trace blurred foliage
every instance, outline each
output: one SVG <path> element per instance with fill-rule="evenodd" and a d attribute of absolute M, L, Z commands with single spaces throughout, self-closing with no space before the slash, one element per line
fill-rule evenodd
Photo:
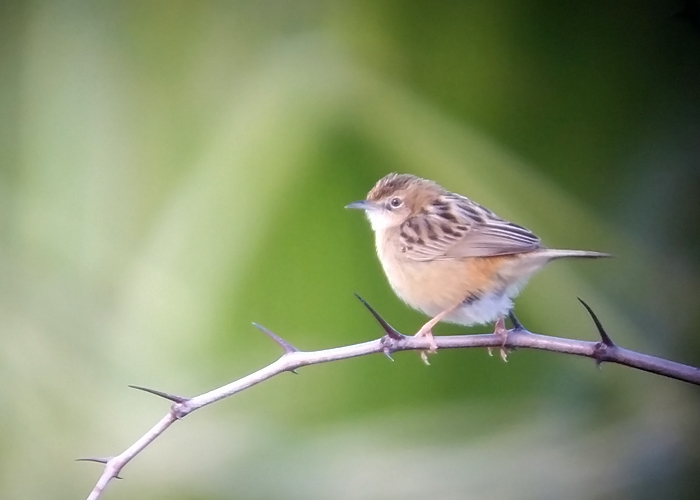
<path fill-rule="evenodd" d="M 574 297 L 586 298 L 620 345 L 700 365 L 700 237 L 700 9 L 697 2 L 465 2 L 304 0 L 295 2 L 0 2 L 0 387 L 0 494 L 1 498 L 84 498 L 98 476 L 98 468 L 71 462 L 75 457 L 108 455 L 125 449 L 167 410 L 165 403 L 125 388 L 130 382 L 186 395 L 200 393 L 259 368 L 279 355 L 274 345 L 249 325 L 253 321 L 266 325 L 302 349 L 317 349 L 374 339 L 382 332 L 352 294 L 358 291 L 401 331 L 414 332 L 426 319 L 400 303 L 384 280 L 367 222 L 341 207 L 363 196 L 380 176 L 396 170 L 434 179 L 533 229 L 550 246 L 608 250 L 618 257 L 606 262 L 558 263 L 535 277 L 517 302 L 518 314 L 530 330 L 592 340 L 596 332 Z M 233 499 L 279 498 L 680 499 L 697 497 L 699 398 L 694 387 L 628 369 L 539 352 L 514 352 L 508 364 L 477 350 L 439 352 L 427 369 L 413 353 L 362 358 L 304 369 L 298 377 L 286 374 L 188 417 L 129 465 L 104 498 Z M 441 333 L 465 331 L 453 325 L 438 325 Z"/>

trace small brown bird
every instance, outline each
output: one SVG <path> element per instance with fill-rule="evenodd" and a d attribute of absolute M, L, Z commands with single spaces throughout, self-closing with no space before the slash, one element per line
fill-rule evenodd
<path fill-rule="evenodd" d="M 390 284 L 398 296 L 410 306 L 432 317 L 415 335 L 429 338 L 432 353 L 437 349 L 431 330 L 440 320 L 467 326 L 496 322 L 494 333 L 506 334 L 504 318 L 513 308 L 512 299 L 516 297 L 532 275 L 552 260 L 560 258 L 601 258 L 610 254 L 588 251 L 547 249 L 530 230 L 502 219 L 488 209 L 465 197 L 448 191 L 434 182 L 411 175 L 393 173 L 381 178 L 368 194 L 367 199 L 349 204 L 345 207 L 364 210 L 375 233 L 377 253 Z"/>

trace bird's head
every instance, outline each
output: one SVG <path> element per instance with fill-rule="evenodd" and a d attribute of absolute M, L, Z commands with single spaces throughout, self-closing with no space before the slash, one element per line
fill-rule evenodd
<path fill-rule="evenodd" d="M 380 179 L 368 194 L 366 199 L 349 204 L 345 208 L 360 209 L 365 211 L 374 231 L 379 231 L 398 226 L 408 219 L 425 211 L 432 203 L 440 198 L 445 193 L 444 189 L 434 182 L 411 175 L 391 173 Z"/>

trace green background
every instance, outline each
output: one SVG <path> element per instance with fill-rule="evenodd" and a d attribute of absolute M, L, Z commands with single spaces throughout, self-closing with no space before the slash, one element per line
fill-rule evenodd
<path fill-rule="evenodd" d="M 532 331 L 593 341 L 597 332 L 575 297 L 586 299 L 621 346 L 700 366 L 700 201 L 700 22 L 698 2 L 469 2 L 303 0 L 246 2 L 0 2 L 0 498 L 85 498 L 100 474 L 98 465 L 72 462 L 76 457 L 112 455 L 123 451 L 167 412 L 167 402 L 126 388 L 134 383 L 189 396 L 220 386 L 274 361 L 280 350 L 250 324 L 258 321 L 307 351 L 376 339 L 383 332 L 352 294 L 358 291 L 403 333 L 414 333 L 427 319 L 403 305 L 385 282 L 366 220 L 343 206 L 364 196 L 378 178 L 394 170 L 431 178 L 534 230 L 548 246 L 610 251 L 617 258 L 593 262 L 558 262 L 537 275 L 517 301 L 518 316 Z M 128 465 L 103 497 L 110 499 L 683 499 L 698 498 L 700 395 L 696 387 L 634 370 L 551 353 L 519 351 L 506 364 L 480 350 L 439 352 L 426 368 L 415 353 L 399 353 L 394 363 L 379 355 L 301 369 L 299 376 L 285 374 L 187 417 Z M 438 334 L 489 330 L 439 325 Z"/>

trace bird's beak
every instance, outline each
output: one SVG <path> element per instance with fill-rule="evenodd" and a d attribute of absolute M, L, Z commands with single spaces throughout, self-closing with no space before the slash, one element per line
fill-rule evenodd
<path fill-rule="evenodd" d="M 367 211 L 368 210 L 373 210 L 378 208 L 376 204 L 367 200 L 361 200 L 357 201 L 348 204 L 345 208 L 351 209 L 358 209 Z"/>

